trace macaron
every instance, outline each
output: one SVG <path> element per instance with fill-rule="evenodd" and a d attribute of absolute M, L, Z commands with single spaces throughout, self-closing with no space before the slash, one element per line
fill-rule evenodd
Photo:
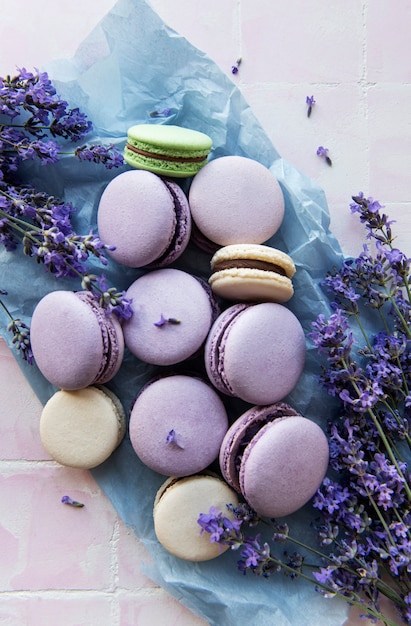
<path fill-rule="evenodd" d="M 91 386 L 87 388 L 73 391 L 61 390 L 56 392 L 44 406 L 40 419 L 40 436 L 45 449 L 55 461 L 62 465 L 75 468 L 88 469 L 98 466 L 108 458 L 121 442 L 124 436 L 126 428 L 126 419 L 124 410 L 120 401 L 114 394 L 103 386 Z"/>
<path fill-rule="evenodd" d="M 69 390 L 74 390 L 97 384 L 104 384 L 113 378 L 120 368 L 124 354 L 124 338 L 120 322 L 114 314 L 109 314 L 100 305 L 97 298 L 88 291 L 75 292 L 62 290 L 57 290 L 46 295 L 40 300 L 33 312 L 31 324 L 31 342 L 34 359 L 43 376 L 56 387 Z"/>
<path fill-rule="evenodd" d="M 131 410 L 129 428 L 130 439 L 133 449 L 142 462 L 156 472 L 168 476 L 185 476 L 194 474 L 205 469 L 217 459 L 223 438 L 228 428 L 228 418 L 223 402 L 210 384 L 197 377 L 184 375 L 171 375 L 154 379 L 145 385 L 137 397 Z"/>
<path fill-rule="evenodd" d="M 172 268 L 165 268 L 147 273 L 136 280 L 127 290 L 126 296 L 133 299 L 134 315 L 123 323 L 123 332 L 126 345 L 130 352 L 144 362 L 155 365 L 166 366 L 179 363 L 197 354 L 202 347 L 212 324 L 217 315 L 218 309 L 215 299 L 207 282 L 184 271 Z"/>
<path fill-rule="evenodd" d="M 127 138 L 124 154 L 125 161 L 132 167 L 150 171 L 162 176 L 183 178 L 195 176 L 201 168 L 205 165 L 212 146 L 212 140 L 207 134 L 194 130 L 173 125 L 155 124 L 138 124 L 128 129 Z"/>
<path fill-rule="evenodd" d="M 284 215 L 284 198 L 280 185 L 271 171 L 256 160 L 240 156 L 225 156 L 210 160 L 192 181 L 188 194 L 189 203 L 193 220 L 197 228 L 205 238 L 220 246 L 242 243 L 262 244 L 276 233 L 282 222 Z M 205 245 L 202 241 L 192 239 L 200 247 Z"/>
<path fill-rule="evenodd" d="M 283 303 L 291 299 L 294 292 L 292 280 L 296 270 L 294 263 L 290 256 L 283 252 L 269 246 L 254 244 L 234 244 L 219 249 L 213 256 L 211 260 L 211 269 L 212 273 L 209 279 L 209 284 L 216 295 L 230 300 L 243 301 L 266 301 Z"/>
<path fill-rule="evenodd" d="M 214 323 L 207 338 L 204 350 L 205 365 L 208 377 L 214 386 L 221 392 L 230 396 L 237 397 L 251 404 L 271 404 L 283 399 L 293 390 L 303 370 L 305 362 L 306 348 L 304 331 L 297 317 L 285 306 L 278 303 L 265 302 L 256 304 L 235 304 L 224 311 Z"/>
<path fill-rule="evenodd" d="M 186 195 L 177 183 L 162 178 L 153 173 L 141 170 L 131 170 L 120 174 L 110 181 L 104 190 L 99 202 L 97 214 L 97 223 L 99 235 L 103 243 L 115 248 L 108 248 L 107 253 L 119 264 L 133 268 L 148 267 L 163 267 L 170 264 L 181 256 L 188 244 L 191 232 L 191 215 Z"/>
<path fill-rule="evenodd" d="M 259 515 L 276 518 L 292 514 L 306 504 L 313 496 L 321 484 L 327 472 L 329 457 L 329 448 L 327 439 L 321 428 L 313 421 L 301 415 L 286 403 L 277 403 L 267 406 L 253 406 L 233 423 L 227 432 L 222 444 L 219 457 L 222 474 L 228 484 L 241 494 L 249 504 Z"/>
<path fill-rule="evenodd" d="M 208 533 L 202 533 L 198 521 L 200 514 L 208 514 L 211 506 L 223 512 L 228 519 L 234 519 L 234 514 L 227 507 L 227 503 L 238 507 L 238 498 L 235 491 L 216 475 L 202 474 L 183 478 L 170 477 L 163 484 L 158 491 L 155 499 L 153 511 L 155 533 L 159 542 L 171 554 L 181 559 L 196 562 L 211 560 L 218 557 L 226 551 L 229 547 L 211 541 Z"/>

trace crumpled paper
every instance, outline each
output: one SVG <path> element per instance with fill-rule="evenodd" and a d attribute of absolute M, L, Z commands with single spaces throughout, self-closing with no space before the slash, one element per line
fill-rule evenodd
<path fill-rule="evenodd" d="M 208 57 L 168 27 L 144 0 L 120 0 L 79 48 L 73 59 L 53 63 L 46 67 L 60 95 L 87 113 L 95 126 L 89 142 L 114 143 L 123 148 L 128 126 L 139 123 L 172 123 L 205 132 L 213 138 L 212 158 L 228 155 L 241 155 L 260 161 L 277 177 L 285 197 L 285 217 L 280 230 L 268 243 L 289 253 L 296 263 L 295 294 L 288 306 L 298 316 L 307 334 L 318 313 L 329 313 L 327 301 L 319 283 L 328 270 L 341 263 L 343 257 L 337 241 L 329 231 L 329 215 L 324 194 L 316 184 L 280 157 L 238 89 Z M 145 564 L 147 574 L 212 626 L 315 626 L 325 623 L 329 626 L 340 626 L 346 619 L 347 605 L 336 599 L 324 599 L 310 584 L 278 574 L 269 579 L 241 575 L 236 568 L 237 553 L 229 551 L 214 561 L 197 564 L 183 562 L 166 553 L 154 538 L 152 508 L 156 491 L 164 479 L 141 464 L 134 453 L 127 436 L 111 458 L 91 472 L 127 525 L 131 526 L 153 557 L 154 565 Z M 38 187 L 72 202 L 78 209 L 75 221 L 76 232 L 85 233 L 96 226 L 96 212 L 100 196 L 107 183 L 123 170 L 109 171 L 102 166 L 77 162 L 74 157 L 68 156 L 55 166 L 42 167 L 35 163 L 25 163 L 24 177 Z M 78 289 L 79 285 L 71 280 L 57 280 L 20 251 L 11 253 L 1 250 L 0 255 L 1 287 L 9 292 L 7 303 L 12 313 L 29 323 L 34 306 L 43 295 L 54 289 Z M 316 352 L 307 340 L 307 365 L 299 383 L 287 399 L 295 408 L 324 427 L 333 412 L 330 403 L 313 376 L 318 373 Z M 121 398 L 127 412 L 141 386 L 159 370 L 147 365 L 127 353 L 121 370 L 108 386 Z M 106 269 L 96 261 L 91 263 L 93 271 L 105 273 L 111 285 L 125 290 L 142 272 L 122 267 L 111 261 Z M 209 273 L 209 257 L 191 245 L 175 266 L 206 278 Z M 310 524 L 316 512 L 308 505 L 287 520 L 298 539 L 316 542 Z M 28 366 L 17 357 L 25 375 L 43 404 L 56 391 L 34 367 Z M 240 401 L 225 399 L 231 420 L 236 418 L 247 406 Z M 168 117 L 150 117 L 151 111 L 169 109 Z M 10 345 L 10 335 L 3 331 Z M 201 364 L 193 362 L 192 366 L 201 368 Z"/>

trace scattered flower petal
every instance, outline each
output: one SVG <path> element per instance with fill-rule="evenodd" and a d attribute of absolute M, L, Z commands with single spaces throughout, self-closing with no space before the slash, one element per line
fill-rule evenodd
<path fill-rule="evenodd" d="M 66 495 L 62 497 L 61 501 L 64 505 L 65 504 L 78 508 L 80 508 L 84 507 L 84 504 L 72 499 L 67 495 Z"/>

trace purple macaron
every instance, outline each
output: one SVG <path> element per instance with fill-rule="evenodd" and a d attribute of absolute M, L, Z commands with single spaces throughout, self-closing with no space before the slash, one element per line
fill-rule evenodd
<path fill-rule="evenodd" d="M 31 343 L 35 362 L 46 379 L 58 388 L 69 390 L 81 389 L 88 386 L 106 383 L 113 378 L 119 369 L 124 355 L 124 340 L 121 325 L 116 317 L 102 308 L 94 295 L 86 291 L 75 292 L 58 290 L 50 293 L 43 297 L 34 309 L 31 324 Z"/>
<path fill-rule="evenodd" d="M 104 244 L 114 246 L 114 250 L 107 250 L 114 260 L 123 265 L 134 268 L 146 267 L 155 268 L 167 266 L 180 257 L 188 244 L 191 232 L 191 215 L 187 199 L 179 184 L 162 178 L 151 172 L 140 170 L 131 170 L 123 173 L 114 178 L 106 187 L 100 199 L 97 216 L 99 236 Z"/>
<path fill-rule="evenodd" d="M 142 462 L 158 473 L 169 476 L 187 476 L 202 471 L 217 459 L 223 438 L 228 428 L 228 420 L 225 408 L 219 396 L 211 386 L 200 378 L 183 375 L 171 375 L 158 378 L 145 385 L 137 397 L 131 412 L 129 428 L 131 442 L 134 450 Z"/>
<path fill-rule="evenodd" d="M 154 365 L 165 366 L 179 363 L 197 354 L 204 343 L 210 328 L 218 313 L 218 308 L 211 290 L 206 282 L 181 270 L 170 268 L 164 268 L 147 273 L 136 280 L 128 289 L 126 295 L 133 300 L 134 315 L 123 323 L 123 330 L 126 345 L 130 351 L 141 360 Z"/>
<path fill-rule="evenodd" d="M 195 227 L 193 231 L 193 241 L 202 249 L 215 251 L 217 247 L 240 243 L 261 244 L 274 235 L 280 227 L 284 216 L 284 197 L 279 183 L 270 170 L 256 160 L 236 155 L 216 158 L 208 162 L 193 179 L 188 194 L 191 213 Z"/>
<path fill-rule="evenodd" d="M 220 391 L 230 396 L 237 397 L 251 404 L 267 405 L 282 400 L 293 390 L 304 368 L 306 351 L 305 336 L 300 322 L 290 310 L 281 304 L 264 302 L 259 304 L 236 304 L 225 310 L 214 323 L 207 338 L 204 351 L 206 371 L 211 382 Z"/>
<path fill-rule="evenodd" d="M 223 440 L 219 457 L 222 474 L 228 484 L 238 491 L 259 515 L 275 518 L 281 517 L 294 513 L 309 501 L 322 483 L 327 471 L 329 459 L 329 448 L 327 439 L 321 428 L 313 421 L 302 416 L 286 403 L 276 403 L 268 406 L 255 406 L 248 410 L 230 426 Z"/>

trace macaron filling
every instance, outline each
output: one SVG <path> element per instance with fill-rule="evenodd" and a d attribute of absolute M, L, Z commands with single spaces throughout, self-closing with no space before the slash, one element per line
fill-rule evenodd
<path fill-rule="evenodd" d="M 221 320 L 221 326 L 215 329 L 214 335 L 209 356 L 210 358 L 210 366 L 209 375 L 216 388 L 230 396 L 236 395 L 225 375 L 224 365 L 223 367 L 224 360 L 220 357 L 224 352 L 225 344 L 227 340 L 230 329 L 236 318 L 249 306 L 240 304 L 224 316 Z"/>
<path fill-rule="evenodd" d="M 183 204 L 181 197 L 175 188 L 175 184 L 163 179 L 164 183 L 171 195 L 174 203 L 175 216 L 174 225 L 174 229 L 168 245 L 155 261 L 146 266 L 148 268 L 158 268 L 169 264 L 177 254 L 180 255 L 187 245 L 191 228 L 191 216 L 189 211 L 188 204 Z"/>
<path fill-rule="evenodd" d="M 164 124 L 140 124 L 132 127 L 128 130 L 124 156 L 127 163 L 134 167 L 151 171 L 160 175 L 179 177 L 193 176 L 205 165 L 212 146 L 212 139 L 204 133 L 187 128 Z"/>
<path fill-rule="evenodd" d="M 203 151 L 197 156 L 190 154 L 188 157 L 186 153 L 176 154 L 169 154 L 163 149 L 157 151 L 151 145 L 138 143 L 140 144 L 137 146 L 129 141 L 126 142 L 126 148 L 134 153 L 147 158 L 152 159 L 164 160 L 177 163 L 200 163 L 206 160 L 208 155 L 208 150 L 205 155 Z M 140 147 L 142 145 L 145 147 Z"/>
<path fill-rule="evenodd" d="M 231 269 L 237 269 L 241 268 L 250 269 L 256 269 L 264 271 L 269 271 L 273 272 L 282 276 L 288 276 L 284 268 L 277 264 L 272 263 L 255 259 L 236 259 L 234 260 L 223 260 L 218 262 L 214 265 L 213 270 L 215 272 Z"/>
<path fill-rule="evenodd" d="M 236 491 L 241 492 L 239 477 L 243 456 L 249 444 L 266 425 L 283 418 L 299 415 L 292 407 L 285 403 L 281 402 L 265 407 L 257 406 L 250 409 L 239 418 L 228 430 L 220 452 L 220 465 L 223 475 L 226 480 Z"/>
<path fill-rule="evenodd" d="M 118 369 L 120 353 L 119 333 L 115 326 L 115 322 L 112 315 L 107 315 L 104 310 L 100 307 L 95 298 L 90 292 L 76 292 L 76 296 L 90 307 L 97 319 L 101 332 L 103 349 L 100 367 L 94 379 L 91 384 L 103 383 L 109 381 L 114 375 Z"/>
<path fill-rule="evenodd" d="M 237 444 L 237 447 L 235 459 L 235 468 L 237 472 L 240 472 L 241 464 L 245 450 L 250 443 L 263 427 L 278 419 L 284 419 L 295 414 L 294 410 L 289 413 L 277 411 L 270 413 L 264 413 L 255 417 L 246 427 L 240 440 Z"/>

